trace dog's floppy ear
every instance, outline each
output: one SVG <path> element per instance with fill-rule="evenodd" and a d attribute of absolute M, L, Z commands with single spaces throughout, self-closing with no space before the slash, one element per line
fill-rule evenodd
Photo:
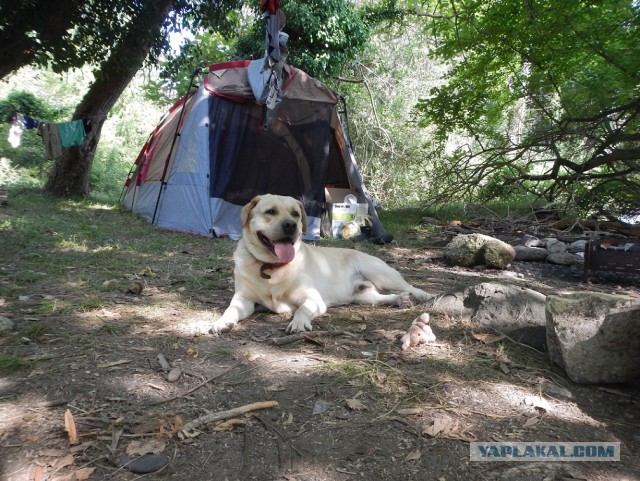
<path fill-rule="evenodd" d="M 251 219 L 251 214 L 253 209 L 261 199 L 261 196 L 256 196 L 247 204 L 243 208 L 241 212 L 241 218 L 242 228 L 247 227 Z"/>
<path fill-rule="evenodd" d="M 300 206 L 301 212 L 302 232 L 304 235 L 307 231 L 307 216 L 304 205 L 301 201 L 297 200 Z"/>

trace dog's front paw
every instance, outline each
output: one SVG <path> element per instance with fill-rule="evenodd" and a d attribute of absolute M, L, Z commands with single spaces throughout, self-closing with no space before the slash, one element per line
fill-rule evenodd
<path fill-rule="evenodd" d="M 413 303 L 409 293 L 404 293 L 404 292 L 397 295 L 397 299 L 396 301 L 398 306 L 402 308 L 409 308 L 413 307 Z"/>
<path fill-rule="evenodd" d="M 312 326 L 310 320 L 299 319 L 294 318 L 289 324 L 286 330 L 287 333 L 291 334 L 308 331 L 312 331 Z"/>
<path fill-rule="evenodd" d="M 433 298 L 435 296 L 420 289 L 416 289 L 413 293 L 412 291 L 413 296 L 415 297 L 418 302 L 425 302 Z"/>
<path fill-rule="evenodd" d="M 234 320 L 225 319 L 224 316 L 213 322 L 209 332 L 213 334 L 217 334 L 230 331 L 238 322 Z"/>

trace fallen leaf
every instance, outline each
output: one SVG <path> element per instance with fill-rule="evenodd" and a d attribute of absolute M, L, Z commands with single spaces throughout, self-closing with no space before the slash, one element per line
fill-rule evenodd
<path fill-rule="evenodd" d="M 414 451 L 413 451 L 408 454 L 407 455 L 404 460 L 407 461 L 415 461 L 420 459 L 421 457 L 421 451 L 419 448 Z"/>
<path fill-rule="evenodd" d="M 97 368 L 107 368 L 116 366 L 128 363 L 131 361 L 129 360 L 122 359 L 122 360 L 113 361 L 99 364 L 98 363 Z"/>
<path fill-rule="evenodd" d="M 74 474 L 76 481 L 85 481 L 92 475 L 95 470 L 95 468 L 83 468 L 76 470 Z"/>
<path fill-rule="evenodd" d="M 140 275 L 148 277 L 153 277 L 156 275 L 153 271 L 149 266 L 146 266 L 142 272 L 141 271 Z"/>
<path fill-rule="evenodd" d="M 321 400 L 317 400 L 314 404 L 314 405 L 312 413 L 313 415 L 318 414 L 324 413 L 329 408 L 329 404 L 327 401 Z"/>
<path fill-rule="evenodd" d="M 68 434 L 69 442 L 71 444 L 77 444 L 78 440 L 77 432 L 74 418 L 70 410 L 68 408 L 65 413 L 65 428 Z"/>
<path fill-rule="evenodd" d="M 523 427 L 530 427 L 536 424 L 540 421 L 540 418 L 536 416 L 533 417 L 529 418 L 528 418 L 523 425 Z"/>
<path fill-rule="evenodd" d="M 222 422 L 216 425 L 213 429 L 215 431 L 229 431 L 233 430 L 236 426 L 245 426 L 249 420 L 243 419 L 234 418 Z"/>
<path fill-rule="evenodd" d="M 420 408 L 406 408 L 402 409 L 398 409 L 396 412 L 401 415 L 415 415 L 422 414 L 423 410 Z"/>
<path fill-rule="evenodd" d="M 67 451 L 58 449 L 42 449 L 44 450 L 40 450 L 37 454 L 38 456 L 49 457 L 61 457 L 66 454 Z"/>
<path fill-rule="evenodd" d="M 356 399 L 346 399 L 345 402 L 350 409 L 355 411 L 359 411 L 366 410 L 367 408 L 360 400 Z"/>
<path fill-rule="evenodd" d="M 373 455 L 378 449 L 377 445 L 366 443 L 365 443 L 358 445 L 354 450 L 355 455 L 356 454 L 365 455 Z"/>
<path fill-rule="evenodd" d="M 432 425 L 428 426 L 423 430 L 423 434 L 426 434 L 432 437 L 435 437 L 444 432 L 450 432 L 453 424 L 451 420 L 448 418 L 438 416 L 434 420 Z"/>
<path fill-rule="evenodd" d="M 33 479 L 33 481 L 41 481 L 42 479 L 44 468 L 43 466 L 39 466 L 39 465 L 35 467 L 35 469 Z"/>
<path fill-rule="evenodd" d="M 545 412 L 550 410 L 550 403 L 543 398 L 539 396 L 527 396 L 524 400 L 525 405 L 531 406 L 537 409 L 541 409 Z"/>
<path fill-rule="evenodd" d="M 62 458 L 60 458 L 54 462 L 52 466 L 57 469 L 72 465 L 74 462 L 74 458 L 72 454 L 68 454 Z"/>
<path fill-rule="evenodd" d="M 146 441 L 138 440 L 133 441 L 127 446 L 126 450 L 126 454 L 131 455 L 137 455 L 142 456 L 146 454 L 158 454 L 163 452 L 166 446 L 164 441 L 156 439 Z"/>
<path fill-rule="evenodd" d="M 182 426 L 184 425 L 184 421 L 180 415 L 176 415 L 173 420 L 172 425 L 172 433 L 171 431 L 172 436 L 176 434 L 177 432 L 181 430 Z"/>
<path fill-rule="evenodd" d="M 489 344 L 500 341 L 501 340 L 505 338 L 505 336 L 503 335 L 496 335 L 484 333 L 473 333 L 472 336 L 473 337 L 481 342 L 485 344 Z"/>
<path fill-rule="evenodd" d="M 341 474 L 357 475 L 357 473 L 343 468 L 336 468 L 336 472 L 343 473 Z"/>
<path fill-rule="evenodd" d="M 124 429 L 122 428 L 112 429 L 112 434 L 110 448 L 111 453 L 115 453 L 117 449 L 120 439 L 124 431 Z"/>
<path fill-rule="evenodd" d="M 74 446 L 70 447 L 69 450 L 70 453 L 75 453 L 84 451 L 95 444 L 93 441 L 88 441 L 90 442 L 85 442 L 81 444 Z"/>

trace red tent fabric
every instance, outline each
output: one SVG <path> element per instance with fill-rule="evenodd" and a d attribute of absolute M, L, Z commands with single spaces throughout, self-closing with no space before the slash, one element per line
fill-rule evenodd
<path fill-rule="evenodd" d="M 266 11 L 271 14 L 275 14 L 279 8 L 280 1 L 278 0 L 261 0 L 262 11 Z"/>

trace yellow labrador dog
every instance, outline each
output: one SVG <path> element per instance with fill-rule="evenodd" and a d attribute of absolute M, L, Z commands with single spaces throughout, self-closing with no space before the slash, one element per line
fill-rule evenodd
<path fill-rule="evenodd" d="M 267 194 L 256 197 L 243 208 L 241 215 L 243 234 L 234 254 L 235 270 L 235 293 L 229 306 L 212 327 L 212 332 L 220 332 L 228 330 L 253 313 L 256 305 L 260 304 L 276 313 L 293 313 L 293 318 L 286 330 L 291 333 L 312 330 L 312 320 L 326 312 L 328 306 L 351 304 L 389 304 L 403 306 L 411 305 L 410 294 L 420 302 L 428 300 L 432 296 L 406 282 L 398 272 L 378 258 L 352 249 L 319 247 L 305 244 L 300 240 L 307 227 L 306 214 L 302 203 L 294 198 Z M 379 291 L 391 291 L 386 294 Z"/>

